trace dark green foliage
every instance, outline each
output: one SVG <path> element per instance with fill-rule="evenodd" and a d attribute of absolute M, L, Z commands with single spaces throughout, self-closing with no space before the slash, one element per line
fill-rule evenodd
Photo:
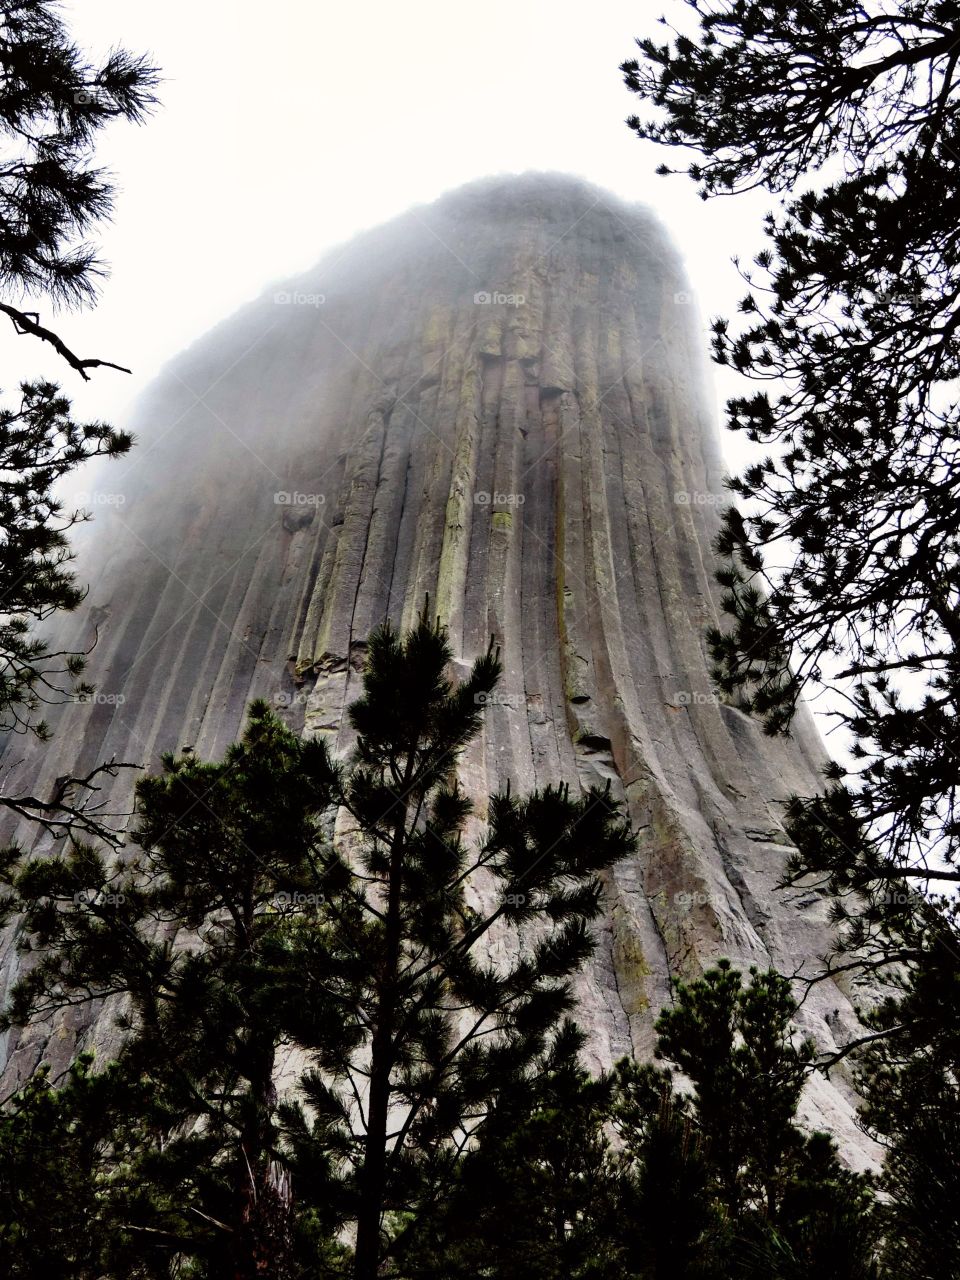
<path fill-rule="evenodd" d="M 356 1016 L 364 1051 L 343 1061 L 328 1106 L 340 1110 L 351 1137 L 348 1187 L 355 1197 L 357 1277 L 373 1277 L 410 1214 L 439 1196 L 451 1177 L 451 1165 L 506 1088 L 522 1088 L 549 1046 L 552 1033 L 573 1004 L 568 980 L 593 949 L 586 925 L 599 913 L 599 873 L 632 850 L 633 838 L 609 793 L 595 789 L 573 799 L 564 788 L 550 788 L 520 799 L 507 791 L 490 798 L 486 830 L 474 848 L 463 841 L 463 830 L 472 808 L 456 782 L 456 755 L 480 727 L 483 707 L 499 676 L 499 662 L 492 651 L 477 661 L 465 682 L 452 687 L 445 674 L 451 657 L 445 634 L 424 619 L 403 638 L 385 626 L 371 637 L 363 696 L 350 710 L 351 723 L 359 735 L 354 769 L 338 773 L 337 794 L 358 828 L 355 893 L 360 910 L 343 915 L 335 958 L 345 981 L 356 983 Z M 521 944 L 516 961 L 488 959 L 487 936 L 494 927 L 519 934 Z M 367 1104 L 358 1106 L 366 1082 Z"/>
<path fill-rule="evenodd" d="M 956 1078 L 936 1069 L 912 1064 L 897 1074 L 881 1071 L 868 1085 L 867 1123 L 888 1148 L 881 1186 L 888 1197 L 884 1217 L 885 1238 L 884 1262 L 889 1275 L 908 1280 L 930 1280 L 960 1275 L 960 1213 L 957 1202 L 957 1170 L 960 1165 L 960 1109 Z"/>
<path fill-rule="evenodd" d="M 190 1258 L 197 1276 L 252 1275 L 268 1253 L 277 1277 L 338 1265 L 337 1233 L 343 1224 L 357 1223 L 357 1271 L 372 1244 L 376 1267 L 422 1204 L 440 1200 L 473 1133 L 506 1093 L 523 1091 L 570 1034 L 553 1039 L 572 1002 L 568 979 L 593 946 L 585 926 L 599 911 L 599 872 L 633 848 L 633 837 L 608 794 L 596 791 L 573 800 L 563 789 L 490 799 L 487 829 L 472 848 L 461 837 L 470 807 L 455 781 L 457 754 L 479 727 L 484 699 L 498 679 L 498 659 L 488 652 L 459 686 L 447 681 L 449 650 L 443 629 L 423 621 L 403 638 L 385 627 L 371 636 L 363 695 L 349 713 L 359 737 L 351 766 L 334 763 L 322 742 L 299 739 L 256 702 L 243 738 L 218 765 L 168 757 L 163 774 L 138 785 L 140 854 L 120 864 L 88 846 L 15 866 L 9 909 L 21 915 L 21 945 L 33 958 L 11 992 L 5 1021 L 20 1024 L 79 1002 L 112 998 L 127 1036 L 118 1061 L 123 1078 L 151 1092 L 151 1123 L 130 1167 L 144 1194 L 126 1211 L 152 1260 Z M 494 926 L 519 932 L 519 959 L 497 963 L 478 944 Z M 276 1077 L 292 1049 L 299 1052 L 300 1088 L 284 1101 Z"/>
<path fill-rule="evenodd" d="M 101 1229 L 101 1188 L 111 1177 L 113 1153 L 103 1139 L 102 1113 L 113 1105 L 110 1074 L 90 1075 L 88 1061 L 80 1061 L 60 1089 L 52 1088 L 47 1068 L 40 1068 L 0 1115 L 0 1275 L 6 1280 L 67 1280 L 71 1277 L 94 1277 L 101 1274 L 105 1251 Z"/>
<path fill-rule="evenodd" d="M 138 1154 L 148 1142 L 158 1111 L 148 1085 L 131 1080 L 115 1064 L 99 1072 L 92 1072 L 93 1055 L 82 1055 L 61 1081 L 51 1081 L 47 1067 L 41 1067 L 0 1112 L 0 1276 L 7 1280 L 95 1280 L 112 1275 L 152 1280 L 168 1274 L 165 1258 L 144 1245 L 150 1241 L 139 1228 L 144 1197 L 137 1168 Z"/>
<path fill-rule="evenodd" d="M 867 1019 L 873 1038 L 857 1058 L 858 1083 L 866 1101 L 863 1111 L 864 1127 L 887 1148 L 881 1183 L 884 1193 L 884 1259 L 890 1275 L 912 1280 L 960 1274 L 960 1208 L 955 1190 L 960 1159 L 960 985 L 955 947 L 957 904 L 951 903 L 939 912 L 928 906 L 907 918 L 911 931 L 900 939 L 916 949 L 917 959 L 894 976 L 891 993 Z"/>
<path fill-rule="evenodd" d="M 11 304 L 10 295 L 44 296 L 69 305 L 91 300 L 103 267 L 85 236 L 110 214 L 114 193 L 108 173 L 93 164 L 93 147 L 100 129 L 119 118 L 140 124 L 155 102 L 156 71 L 145 59 L 116 46 L 99 66 L 92 64 L 70 38 L 59 6 L 49 0 L 25 0 L 0 6 L 0 136 L 5 147 L 0 175 L 0 289 L 5 296 L 0 304 L 18 331 L 46 340 L 85 379 L 88 369 L 108 362 L 77 358 L 34 314 Z"/>
<path fill-rule="evenodd" d="M 626 1257 L 622 1237 L 632 1212 L 632 1183 L 609 1146 L 604 1127 L 611 1109 L 612 1079 L 591 1080 L 577 1063 L 583 1035 L 567 1022 L 542 1057 L 534 1074 L 500 1095 L 477 1134 L 477 1144 L 464 1154 L 444 1195 L 434 1203 L 423 1205 L 398 1239 L 396 1250 L 398 1274 L 420 1280 L 452 1280 L 490 1277 L 499 1280 L 574 1280 L 623 1276 Z"/>
<path fill-rule="evenodd" d="M 625 1059 L 616 1068 L 612 1118 L 625 1151 L 630 1193 L 627 1203 L 632 1212 L 624 1216 L 619 1228 L 630 1273 L 648 1280 L 694 1280 L 716 1274 L 724 1223 L 712 1190 L 712 1176 L 689 1099 L 674 1091 L 669 1073 Z"/>
<path fill-rule="evenodd" d="M 87 514 L 68 510 L 54 494 L 58 482 L 91 457 L 123 455 L 130 449 L 132 438 L 101 423 L 78 424 L 71 419 L 69 403 L 50 382 L 22 386 L 19 408 L 0 408 L 0 525 L 4 533 L 0 548 L 0 733 L 29 733 L 44 741 L 50 734 L 42 715 L 43 705 L 90 697 L 92 689 L 82 681 L 84 654 L 53 652 L 35 630 L 57 612 L 74 609 L 85 595 L 71 570 L 70 529 Z M 82 779 L 61 778 L 58 795 L 44 797 L 9 793 L 0 795 L 0 806 L 43 825 L 56 836 L 72 830 L 110 838 L 110 828 L 98 818 L 94 790 L 98 773 L 113 771 L 113 764 Z"/>
<path fill-rule="evenodd" d="M 116 1012 L 128 1034 L 118 1064 L 124 1078 L 150 1091 L 152 1138 L 137 1151 L 133 1175 L 145 1191 L 130 1209 L 147 1257 L 198 1257 L 203 1275 L 246 1274 L 260 1249 L 293 1250 L 293 1232 L 281 1155 L 275 1079 L 281 1049 L 297 1043 L 322 1067 L 351 1044 L 338 990 L 304 987 L 297 965 L 324 950 L 326 925 L 319 917 L 319 903 L 344 889 L 346 873 L 322 859 L 321 815 L 330 805 L 331 770 L 323 745 L 292 736 L 261 703 L 253 705 L 244 738 L 216 765 L 167 757 L 162 775 L 140 782 L 139 856 L 120 864 L 83 845 L 64 855 L 26 862 L 16 875 L 14 905 L 21 914 L 22 941 L 35 960 L 12 990 L 7 1020 L 51 1015 L 68 1003 L 122 996 Z"/>
<path fill-rule="evenodd" d="M 786 981 L 774 972 L 752 972 L 752 982 L 744 989 L 740 974 L 723 961 L 693 985 L 678 987 L 676 1005 L 664 1011 L 658 1022 L 658 1056 L 669 1059 L 693 1084 L 698 1133 L 718 1178 L 718 1193 L 729 1217 L 735 1222 L 746 1212 L 760 1208 L 774 1218 L 783 1195 L 779 1182 L 802 1138 L 793 1123 L 809 1063 L 815 1054 L 811 1041 L 795 1044 L 790 1021 L 796 1006 Z"/>
<path fill-rule="evenodd" d="M 888 1259 L 895 1275 L 953 1275 L 958 1214 L 939 1189 L 955 1121 L 960 938 L 955 901 L 933 891 L 960 882 L 957 760 L 960 621 L 960 462 L 956 381 L 960 363 L 960 247 L 956 234 L 960 198 L 957 5 L 938 1 L 805 4 L 736 0 L 730 5 L 693 4 L 699 30 L 665 45 L 643 41 L 640 59 L 624 65 L 628 85 L 663 114 L 654 122 L 631 121 L 640 136 L 696 153 L 689 170 L 705 198 L 757 186 L 782 196 L 780 211 L 766 218 L 767 241 L 736 332 L 725 318 L 714 322 L 714 358 L 761 385 L 728 404 L 728 425 L 773 450 L 729 484 L 749 506 L 727 512 L 718 546 L 729 626 L 709 633 L 719 686 L 774 733 L 787 732 L 804 689 L 830 690 L 829 709 L 853 744 L 853 765 L 829 767 L 826 794 L 793 799 L 787 825 L 796 845 L 787 878 L 831 895 L 839 942 L 828 968 L 856 983 L 880 977 L 889 994 L 868 1018 L 859 1065 L 870 1127 L 888 1144 Z M 947 1142 L 924 1145 L 935 1126 L 925 1110 L 913 1111 L 921 1078 Z"/>
<path fill-rule="evenodd" d="M 734 336 L 726 319 L 715 323 L 715 358 L 762 384 L 756 395 L 730 401 L 728 425 L 777 450 L 730 483 L 751 514 L 729 511 L 720 544 L 731 629 L 709 636 L 721 687 L 759 715 L 770 732 L 786 731 L 805 686 L 839 685 L 849 697 L 831 706 L 857 742 L 858 775 L 851 802 L 857 818 L 884 833 L 886 858 L 904 868 L 935 846 L 950 865 L 957 850 L 956 784 L 960 501 L 955 390 L 960 352 L 957 319 L 960 259 L 955 229 L 960 204 L 956 8 L 936 0 L 904 5 L 876 0 L 865 7 L 842 0 L 813 5 L 737 0 L 732 4 L 695 6 L 700 32 L 667 45 L 643 42 L 641 60 L 624 65 L 629 86 L 666 114 L 655 123 L 632 122 L 641 136 L 700 154 L 689 170 L 705 197 L 755 186 L 784 194 L 784 207 L 766 220 L 769 246 L 757 259 L 763 278 L 741 305 L 746 327 Z M 763 564 L 787 539 L 796 553 L 788 569 L 768 574 Z M 775 398 L 761 386 L 779 379 Z"/>
<path fill-rule="evenodd" d="M 625 1280 L 873 1280 L 877 1227 L 870 1181 L 846 1171 L 825 1134 L 806 1135 L 796 1124 L 796 1110 L 811 1050 L 791 1034 L 792 1001 L 786 981 L 775 974 L 753 972 L 748 984 L 724 961 L 692 985 L 677 984 L 677 1003 L 658 1020 L 658 1056 L 672 1060 L 670 1069 L 624 1059 L 611 1075 L 592 1081 L 576 1064 L 579 1037 L 570 1030 L 557 1039 L 538 1076 L 502 1096 L 479 1129 L 442 1200 L 422 1206 L 398 1240 L 394 1256 L 398 1276 L 412 1280 L 454 1280 L 458 1277 Z"/>
<path fill-rule="evenodd" d="M 85 236 L 110 213 L 113 190 L 106 174 L 93 165 L 93 145 L 102 126 L 119 117 L 139 123 L 152 104 L 156 73 L 144 60 L 116 47 L 100 66 L 93 66 L 70 40 L 59 6 L 46 0 L 27 0 L 0 5 L 0 293 L 0 311 L 10 317 L 16 331 L 45 340 L 83 377 L 105 360 L 79 358 L 17 298 L 49 296 L 57 305 L 89 301 L 102 268 Z M 58 482 L 92 457 L 121 455 L 129 450 L 132 438 L 101 423 L 77 424 L 71 419 L 69 403 L 54 384 L 46 381 L 21 385 L 19 406 L 0 408 L 0 708 L 0 733 L 28 732 L 45 739 L 48 731 L 41 714 L 43 705 L 89 696 L 92 691 L 80 681 L 84 654 L 52 652 L 36 630 L 56 612 L 74 609 L 84 595 L 70 570 L 69 530 L 87 514 L 66 510 L 55 494 Z M 109 817 L 98 811 L 96 792 L 99 776 L 115 770 L 112 761 L 81 778 L 61 777 L 54 795 L 0 794 L 0 804 L 59 837 L 75 832 L 113 840 Z"/>
<path fill-rule="evenodd" d="M 797 1043 L 791 1022 L 796 1007 L 786 980 L 775 973 L 752 970 L 749 985 L 725 960 L 691 985 L 678 984 L 676 1003 L 658 1019 L 657 1057 L 667 1059 L 694 1088 L 678 1090 L 674 1074 L 626 1061 L 618 1065 L 616 1121 L 630 1155 L 639 1167 L 640 1275 L 710 1277 L 720 1280 L 830 1276 L 866 1280 L 875 1274 L 872 1198 L 868 1182 L 844 1170 L 827 1135 L 807 1135 L 796 1125 L 796 1113 L 813 1048 L 808 1041 Z M 661 1165 L 667 1181 L 658 1180 Z"/>

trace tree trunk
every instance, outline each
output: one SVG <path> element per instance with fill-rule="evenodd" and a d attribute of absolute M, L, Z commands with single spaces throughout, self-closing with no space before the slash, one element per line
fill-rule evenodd
<path fill-rule="evenodd" d="M 394 1050 L 398 968 L 401 942 L 401 890 L 408 807 L 407 796 L 413 769 L 412 750 L 403 776 L 401 812 L 392 838 L 384 941 L 384 964 L 378 983 L 376 1023 L 371 1045 L 370 1083 L 366 1139 L 361 1173 L 354 1269 L 354 1280 L 376 1280 L 380 1262 L 380 1228 L 385 1187 L 387 1158 L 386 1141 Z"/>
<path fill-rule="evenodd" d="M 285 1280 L 292 1275 L 292 1196 L 289 1174 L 272 1159 L 273 1118 L 277 1099 L 274 1079 L 275 1061 L 275 1040 L 271 1029 L 255 1026 L 250 1029 L 243 1051 L 243 1075 L 249 1083 L 240 1130 L 235 1185 L 234 1233 L 231 1243 L 231 1280 Z M 244 903 L 244 927 L 238 941 L 238 953 L 242 954 L 252 943 L 255 922 L 252 885 Z M 244 1003 L 248 1009 L 254 1007 L 252 992 L 248 991 Z"/>
<path fill-rule="evenodd" d="M 380 1226 L 386 1170 L 386 1136 L 389 1107 L 391 1053 L 393 1030 L 387 1019 L 381 1017 L 372 1047 L 368 1120 L 363 1163 L 361 1174 L 354 1271 L 355 1280 L 376 1280 L 380 1259 Z"/>
<path fill-rule="evenodd" d="M 288 1280 L 293 1274 L 292 1242 L 293 1202 L 290 1174 L 275 1161 L 269 1161 L 257 1172 L 248 1186 L 234 1253 L 233 1280 Z"/>

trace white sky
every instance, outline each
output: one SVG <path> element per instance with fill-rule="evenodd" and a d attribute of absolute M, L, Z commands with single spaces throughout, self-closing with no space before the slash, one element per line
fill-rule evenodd
<path fill-rule="evenodd" d="M 114 172 L 119 190 L 113 224 L 103 227 L 103 255 L 112 267 L 95 311 L 58 318 L 56 327 L 77 351 L 131 366 L 134 377 L 100 369 L 88 385 L 37 342 L 0 331 L 0 384 L 9 391 L 23 377 L 45 372 L 72 394 L 78 414 L 123 424 L 126 406 L 170 357 L 273 280 L 310 267 L 329 246 L 467 181 L 492 173 L 542 169 L 575 173 L 627 199 L 654 206 L 683 254 L 703 318 L 732 313 L 744 288 L 730 260 L 737 252 L 747 261 L 761 244 L 760 219 L 769 202 L 761 195 L 701 202 L 687 177 L 657 178 L 661 152 L 635 138 L 622 121 L 639 103 L 624 87 L 617 65 L 634 52 L 633 37 L 656 28 L 657 7 L 634 0 L 486 0 L 482 6 L 439 0 L 341 2 L 297 0 L 166 0 L 164 4 L 108 0 L 70 0 L 62 6 L 76 38 L 94 55 L 117 43 L 151 54 L 165 76 L 158 113 L 142 127 L 116 124 L 104 135 L 97 157 Z M 728 457 L 743 457 L 743 445 L 727 433 Z M 717 383 L 729 395 L 733 382 Z"/>
<path fill-rule="evenodd" d="M 682 168 L 688 161 L 638 140 L 623 120 L 644 107 L 623 85 L 618 64 L 634 54 L 637 35 L 667 36 L 656 20 L 665 9 L 673 22 L 689 20 L 679 0 L 489 0 L 481 6 L 449 0 L 353 0 L 163 0 L 64 0 L 61 6 L 75 39 L 96 59 L 117 43 L 150 55 L 164 77 L 158 111 L 141 127 L 117 123 L 101 135 L 96 158 L 113 173 L 118 190 L 113 221 L 102 228 L 102 253 L 111 269 L 95 309 L 68 315 L 42 314 L 79 355 L 110 359 L 133 369 L 133 376 L 98 369 L 87 384 L 42 344 L 0 327 L 0 388 L 9 395 L 20 380 L 42 374 L 62 383 L 81 419 L 101 418 L 123 427 L 132 401 L 171 357 L 274 281 L 308 269 L 333 245 L 460 185 L 485 175 L 539 169 L 576 174 L 620 196 L 653 207 L 683 256 L 708 347 L 708 320 L 733 314 L 746 288 L 731 259 L 748 263 L 763 244 L 762 219 L 772 200 L 760 192 L 702 202 L 687 176 L 658 177 L 654 169 L 665 160 Z M 722 446 L 731 470 L 764 451 L 724 430 Z M 714 366 L 718 424 L 725 399 L 754 385 Z"/>

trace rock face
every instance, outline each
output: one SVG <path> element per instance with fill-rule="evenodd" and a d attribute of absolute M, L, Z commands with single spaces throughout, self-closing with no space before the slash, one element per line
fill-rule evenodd
<path fill-rule="evenodd" d="M 249 699 L 266 696 L 303 732 L 325 734 L 347 751 L 342 709 L 356 695 L 367 633 L 384 618 L 408 626 L 429 594 L 464 669 L 493 635 L 501 647 L 506 673 L 479 739 L 463 761 L 463 782 L 479 802 L 508 777 L 516 788 L 610 779 L 640 830 L 640 855 L 609 875 L 597 956 L 581 984 L 581 1013 L 596 1064 L 651 1051 L 654 1014 L 669 997 L 669 975 L 693 976 L 721 956 L 793 972 L 827 949 L 826 920 L 814 897 L 774 891 L 784 860 L 781 800 L 815 788 L 822 749 L 811 722 L 802 718 L 791 741 L 773 742 L 711 690 L 702 629 L 718 615 L 710 548 L 722 502 L 718 439 L 703 388 L 701 341 L 677 257 L 651 215 L 572 179 L 531 176 L 478 182 L 355 240 L 307 275 L 249 305 L 173 362 L 144 400 L 135 424 L 141 443 L 128 460 L 104 468 L 78 570 L 91 585 L 87 609 L 65 621 L 57 640 L 82 648 L 100 633 L 90 666 L 98 700 L 59 716 L 54 747 L 14 767 L 36 787 L 112 756 L 156 767 L 160 752 L 189 744 L 202 757 L 218 756 L 237 734 Z M 866 1146 L 853 1127 L 851 1098 L 843 1079 L 815 1084 L 808 1103 L 815 1119 L 836 1129 L 855 1162 Z M 806 1001 L 801 1018 L 825 1049 L 845 1038 L 853 1016 L 845 993 L 825 984 Z M 68 1055 L 76 1025 L 11 1040 L 7 1077 L 22 1078 L 40 1059 Z M 122 778 L 114 796 L 121 808 L 131 784 Z"/>

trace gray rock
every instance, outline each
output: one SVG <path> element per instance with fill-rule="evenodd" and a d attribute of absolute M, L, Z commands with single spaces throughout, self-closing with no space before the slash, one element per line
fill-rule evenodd
<path fill-rule="evenodd" d="M 200 757 L 217 757 L 237 735 L 250 698 L 271 698 L 295 727 L 350 750 L 342 709 L 358 692 L 367 633 L 384 618 L 409 626 L 427 596 L 447 624 L 460 670 L 495 637 L 506 667 L 500 692 L 462 766 L 464 784 L 480 804 L 508 777 L 520 791 L 554 782 L 611 781 L 641 832 L 639 856 L 610 873 L 596 959 L 579 986 L 593 1065 L 651 1052 L 655 1013 L 669 997 L 669 975 L 695 976 L 718 958 L 808 972 L 830 943 L 825 911 L 811 895 L 788 898 L 774 889 L 785 859 L 783 798 L 816 789 L 823 749 L 810 719 L 802 714 L 789 741 L 772 741 L 712 691 L 702 630 L 718 616 L 710 550 L 723 504 L 718 433 L 705 389 L 702 333 L 675 253 L 653 216 L 570 177 L 531 175 L 477 182 L 351 241 L 303 277 L 271 290 L 191 347 L 160 376 L 137 412 L 138 449 L 98 475 L 103 490 L 125 500 L 96 506 L 97 520 L 80 544 L 80 575 L 92 584 L 85 610 L 62 623 L 56 639 L 74 646 L 101 632 L 90 666 L 102 700 L 59 715 L 55 749 L 26 755 L 11 771 L 37 785 L 112 755 L 156 767 L 161 752 L 190 743 Z M 7 1079 L 22 1079 L 43 1056 L 65 1062 L 77 1036 L 110 1037 L 107 1015 L 90 1029 L 76 1013 L 67 1025 L 27 1032 L 9 1042 Z M 837 1132 L 853 1164 L 870 1158 L 870 1146 L 853 1124 L 854 1097 L 842 1072 L 810 1090 L 809 1115 Z M 849 995 L 824 983 L 804 1003 L 802 1025 L 828 1050 L 855 1026 Z M 1 970 L 7 981 L 17 962 L 8 939 Z M 121 778 L 112 799 L 122 806 L 131 785 Z"/>

